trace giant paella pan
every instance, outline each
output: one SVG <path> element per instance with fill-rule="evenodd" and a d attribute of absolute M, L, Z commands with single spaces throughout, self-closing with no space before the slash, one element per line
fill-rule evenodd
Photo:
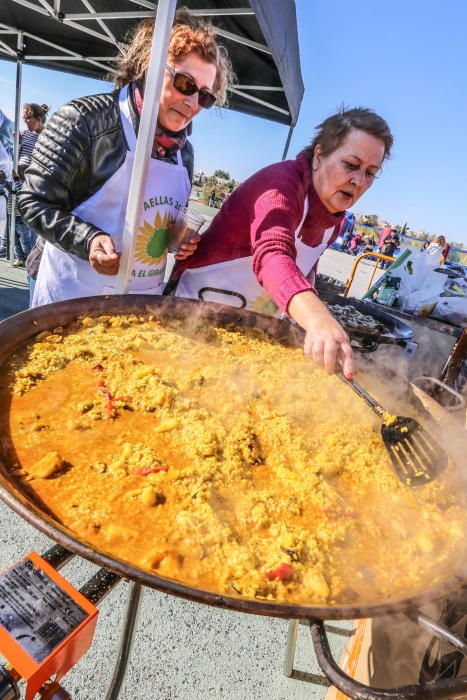
<path fill-rule="evenodd" d="M 381 441 L 378 420 L 338 378 L 330 377 L 301 355 L 302 332 L 287 322 L 215 304 L 136 296 L 82 298 L 26 311 L 0 324 L 0 496 L 9 506 L 44 533 L 82 557 L 148 586 L 196 601 L 252 613 L 293 618 L 354 618 L 382 614 L 438 597 L 466 583 L 465 486 L 453 460 L 435 480 L 412 489 L 397 480 Z M 418 408 L 409 386 L 401 383 L 398 399 L 385 389 L 388 408 L 414 414 Z M 362 380 L 378 394 L 388 380 L 372 372 L 370 362 Z"/>

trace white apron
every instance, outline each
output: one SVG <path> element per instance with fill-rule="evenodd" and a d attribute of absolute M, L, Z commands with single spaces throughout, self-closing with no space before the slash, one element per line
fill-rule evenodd
<path fill-rule="evenodd" d="M 251 255 L 233 260 L 184 271 L 181 276 L 176 291 L 176 296 L 211 301 L 247 309 L 267 315 L 280 315 L 277 305 L 259 283 L 253 272 L 253 259 Z M 322 253 L 327 247 L 335 226 L 324 231 L 323 242 L 313 247 L 302 242 L 300 232 L 309 209 L 308 196 L 304 203 L 304 210 L 302 218 L 295 232 L 296 264 L 304 276 L 309 276 Z"/>
<path fill-rule="evenodd" d="M 140 215 L 129 293 L 161 294 L 167 257 L 168 228 L 170 221 L 175 219 L 179 208 L 185 206 L 192 186 L 178 150 L 176 165 L 151 158 L 145 187 L 144 204 Z M 136 144 L 136 135 L 132 125 L 128 103 L 128 87 L 121 90 L 119 103 L 122 122 L 127 143 L 129 148 L 124 163 L 96 193 L 75 208 L 72 213 L 84 221 L 93 224 L 112 237 L 116 250 L 120 251 Z M 37 306 L 61 300 L 103 294 L 113 290 L 117 277 L 97 273 L 87 261 L 70 254 L 47 242 L 41 261 L 32 305 Z"/>

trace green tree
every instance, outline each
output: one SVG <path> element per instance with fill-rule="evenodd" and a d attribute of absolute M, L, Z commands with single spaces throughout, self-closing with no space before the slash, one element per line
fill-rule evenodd
<path fill-rule="evenodd" d="M 216 169 L 213 174 L 213 177 L 216 177 L 227 180 L 231 180 L 231 177 L 229 172 L 221 169 Z"/>
<path fill-rule="evenodd" d="M 362 222 L 365 225 L 373 227 L 378 227 L 379 223 L 379 217 L 375 214 L 370 214 L 372 215 L 367 215 L 364 217 L 364 221 Z"/>
<path fill-rule="evenodd" d="M 223 183 L 219 184 L 217 180 L 218 176 L 212 175 L 206 179 L 203 188 L 203 201 L 207 204 L 211 198 L 214 198 L 215 206 L 219 208 L 224 200 L 232 190 L 231 182 Z"/>

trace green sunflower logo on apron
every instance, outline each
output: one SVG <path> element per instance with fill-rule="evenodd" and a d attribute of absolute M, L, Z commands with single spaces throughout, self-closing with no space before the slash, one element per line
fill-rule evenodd
<path fill-rule="evenodd" d="M 143 225 L 139 229 L 139 234 L 136 242 L 135 253 L 135 261 L 146 265 L 157 264 L 163 261 L 167 256 L 167 250 L 169 235 L 169 227 L 172 221 L 170 213 L 166 213 L 162 218 L 158 211 L 152 225 L 145 220 Z"/>

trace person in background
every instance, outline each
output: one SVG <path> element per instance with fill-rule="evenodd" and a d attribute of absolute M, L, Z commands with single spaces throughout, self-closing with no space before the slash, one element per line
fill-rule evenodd
<path fill-rule="evenodd" d="M 13 152 L 14 148 L 13 122 L 8 118 L 4 112 L 0 108 L 0 174 L 1 182 L 0 186 L 1 190 L 0 199 L 0 256 L 8 256 L 8 220 L 7 216 L 8 182 L 12 175 Z"/>
<path fill-rule="evenodd" d="M 390 238 L 392 234 L 392 228 L 390 225 L 386 225 L 382 230 L 378 239 L 377 245 L 379 250 L 380 251 L 381 251 L 383 246 L 384 246 L 386 239 Z"/>
<path fill-rule="evenodd" d="M 147 19 L 137 26 L 131 40 L 117 60 L 114 92 L 74 100 L 57 111 L 40 137 L 20 195 L 20 212 L 46 241 L 38 272 L 33 301 L 34 306 L 72 298 L 103 294 L 113 289 L 120 262 L 120 251 L 137 137 L 154 30 L 154 19 Z M 187 203 L 191 189 L 194 155 L 188 138 L 192 121 L 202 109 L 225 104 L 231 72 L 230 63 L 224 49 L 217 44 L 212 25 L 191 15 L 187 10 L 179 10 L 172 28 L 155 135 L 139 222 L 131 273 L 130 293 L 161 294 L 166 264 L 169 228 L 179 209 Z M 178 260 L 193 253 L 198 241 L 194 239 L 184 245 L 177 254 Z"/>
<path fill-rule="evenodd" d="M 347 254 L 352 238 L 352 233 L 349 231 L 347 231 L 342 235 L 341 252 L 346 252 Z"/>
<path fill-rule="evenodd" d="M 356 233 L 352 238 L 350 242 L 349 250 L 350 254 L 355 256 L 359 254 L 361 249 L 362 237 L 361 233 Z"/>
<path fill-rule="evenodd" d="M 450 249 L 450 246 L 448 245 L 444 236 L 440 235 L 435 238 L 432 243 L 429 244 L 426 249 L 426 253 L 429 255 L 439 256 L 439 265 L 442 266 L 446 259 Z"/>
<path fill-rule="evenodd" d="M 393 257 L 396 249 L 400 246 L 400 239 L 396 229 L 391 229 L 391 235 L 386 237 L 384 244 L 381 250 L 382 254 L 389 257 Z M 383 269 L 388 267 L 392 264 L 391 261 L 385 260 L 381 260 L 381 266 Z"/>
<path fill-rule="evenodd" d="M 14 136 L 13 134 L 14 124 L 0 108 L 0 142 L 6 150 L 8 156 L 12 162 L 13 158 L 14 142 Z"/>
<path fill-rule="evenodd" d="M 340 233 L 342 237 L 342 242 L 340 250 L 343 252 L 347 252 L 354 231 L 355 223 L 355 213 L 348 211 L 346 211 L 342 229 Z"/>
<path fill-rule="evenodd" d="M 440 260 L 440 266 L 443 266 L 445 262 L 446 262 L 451 248 L 450 244 L 446 242 L 443 249 Z"/>
<path fill-rule="evenodd" d="M 20 192 L 24 178 L 25 171 L 30 164 L 33 152 L 39 135 L 44 128 L 48 109 L 48 105 L 39 105 L 35 103 L 26 103 L 23 107 L 23 119 L 27 127 L 21 136 L 18 161 L 18 173 L 13 173 L 11 178 L 6 183 L 9 193 L 8 214 L 13 217 L 12 206 L 12 195 Z M 36 238 L 36 234 L 25 222 L 19 213 L 17 201 L 15 216 L 15 242 L 13 267 L 24 267 L 28 256 L 34 245 Z"/>
<path fill-rule="evenodd" d="M 215 190 L 212 190 L 210 195 L 209 197 L 208 206 L 211 207 L 215 207 L 216 201 L 216 195 Z"/>
<path fill-rule="evenodd" d="M 13 215 L 13 195 L 19 192 L 22 183 L 16 171 L 12 170 L 9 178 L 4 180 L 4 184 L 5 194 L 7 198 L 7 222 L 0 250 L 3 254 L 5 246 L 6 257 L 9 257 L 9 236 L 11 228 L 11 222 Z M 14 218 L 14 231 L 15 235 L 14 250 L 14 259 L 13 264 L 16 268 L 24 266 L 24 259 L 19 232 L 23 233 L 21 226 L 21 220 L 18 213 L 16 201 L 16 214 Z"/>
<path fill-rule="evenodd" d="M 13 128 L 13 123 L 0 108 L 0 189 L 0 256 L 8 257 L 8 227 L 7 204 L 9 193 L 9 189 L 8 184 L 12 176 L 13 150 L 14 150 L 13 141 L 14 137 Z"/>
<path fill-rule="evenodd" d="M 201 239 L 196 253 L 188 260 L 177 264 L 166 292 L 175 290 L 177 296 L 221 302 L 275 315 L 282 312 L 298 323 L 306 331 L 304 351 L 331 374 L 339 364 L 348 378 L 353 374 L 353 358 L 348 336 L 318 297 L 313 286 L 314 276 L 319 258 L 338 236 L 345 216 L 345 210 L 352 207 L 372 185 L 385 159 L 389 157 L 393 139 L 388 123 L 370 109 L 357 108 L 340 111 L 319 124 L 314 140 L 295 159 L 274 164 L 259 171 L 234 190 Z"/>
<path fill-rule="evenodd" d="M 24 181 L 24 174 L 31 161 L 33 151 L 39 135 L 44 130 L 47 115 L 49 108 L 46 104 L 40 105 L 34 103 L 26 103 L 23 108 L 23 119 L 27 128 L 22 134 L 21 147 L 18 162 L 18 176 Z"/>
<path fill-rule="evenodd" d="M 364 253 L 373 252 L 374 250 L 375 242 L 375 238 L 373 233 L 370 233 L 362 238 L 362 252 Z"/>
<path fill-rule="evenodd" d="M 7 180 L 11 177 L 12 171 L 12 162 L 10 156 L 0 140 L 0 255 L 7 255 L 7 233 L 6 229 L 7 223 L 7 206 L 8 190 L 6 184 Z"/>

